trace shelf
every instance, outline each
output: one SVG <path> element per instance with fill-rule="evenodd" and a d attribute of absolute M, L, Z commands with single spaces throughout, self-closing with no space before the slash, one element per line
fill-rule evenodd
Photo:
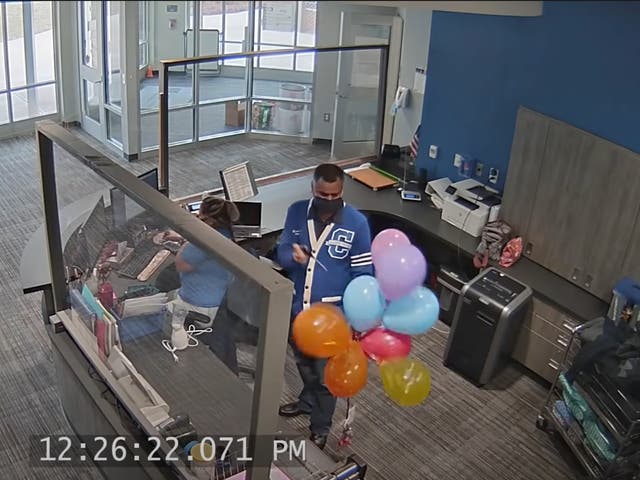
<path fill-rule="evenodd" d="M 553 423 L 555 429 L 562 437 L 565 442 L 572 451 L 583 467 L 592 478 L 598 478 L 604 471 L 598 464 L 594 464 L 589 458 L 593 459 L 592 452 L 587 453 L 586 448 L 581 445 L 577 445 L 569 436 L 567 432 L 562 425 L 553 412 L 552 408 L 548 404 L 544 409 L 548 419 Z"/>

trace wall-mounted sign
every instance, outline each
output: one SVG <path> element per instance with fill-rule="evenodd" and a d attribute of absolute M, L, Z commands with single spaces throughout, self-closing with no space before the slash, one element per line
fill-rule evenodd
<path fill-rule="evenodd" d="M 166 13 L 177 13 L 178 11 L 178 5 L 176 4 L 168 4 L 170 5 L 166 5 Z"/>

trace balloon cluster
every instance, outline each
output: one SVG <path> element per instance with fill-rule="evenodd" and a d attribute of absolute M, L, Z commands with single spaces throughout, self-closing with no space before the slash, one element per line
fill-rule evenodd
<path fill-rule="evenodd" d="M 371 250 L 376 276 L 363 275 L 355 278 L 347 286 L 342 299 L 344 312 L 331 304 L 317 303 L 300 313 L 294 320 L 292 334 L 297 347 L 308 356 L 329 359 L 325 368 L 325 384 L 336 397 L 352 397 L 366 385 L 368 364 L 367 356 L 379 365 L 384 390 L 391 399 L 401 406 L 414 406 L 424 401 L 430 393 L 430 372 L 422 361 L 408 358 L 411 351 L 411 335 L 425 334 L 438 320 L 439 305 L 436 296 L 423 286 L 427 273 L 427 262 L 418 248 L 414 246 L 403 232 L 395 229 L 388 229 L 379 233 L 373 240 Z"/>

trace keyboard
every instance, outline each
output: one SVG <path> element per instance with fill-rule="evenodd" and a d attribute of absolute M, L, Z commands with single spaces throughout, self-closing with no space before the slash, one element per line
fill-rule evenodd
<path fill-rule="evenodd" d="M 145 242 L 145 243 L 138 245 L 134 250 L 129 261 L 119 269 L 118 274 L 121 276 L 127 277 L 135 280 L 161 249 L 162 247 L 156 245 L 152 242 Z"/>

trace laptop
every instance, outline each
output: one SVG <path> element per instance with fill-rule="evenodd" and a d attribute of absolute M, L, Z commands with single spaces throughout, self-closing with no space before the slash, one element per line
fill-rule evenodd
<path fill-rule="evenodd" d="M 240 218 L 233 227 L 233 234 L 236 239 L 249 238 L 261 238 L 262 234 L 261 222 L 262 216 L 262 203 L 256 202 L 242 202 L 238 201 L 234 202 L 238 209 L 240 214 Z"/>

